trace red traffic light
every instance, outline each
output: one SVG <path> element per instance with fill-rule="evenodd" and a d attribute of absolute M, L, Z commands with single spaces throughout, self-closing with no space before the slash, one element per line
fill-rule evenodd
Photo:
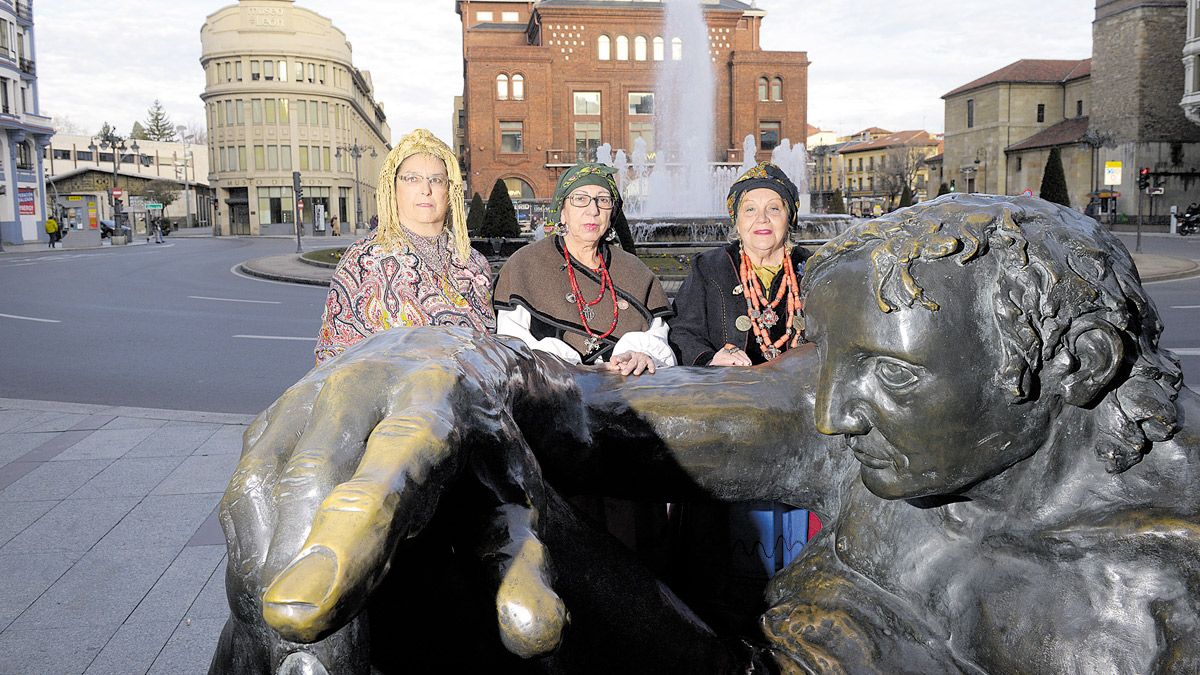
<path fill-rule="evenodd" d="M 1141 176 L 1147 176 L 1150 174 L 1151 170 L 1149 167 L 1142 167 L 1139 172 Z"/>

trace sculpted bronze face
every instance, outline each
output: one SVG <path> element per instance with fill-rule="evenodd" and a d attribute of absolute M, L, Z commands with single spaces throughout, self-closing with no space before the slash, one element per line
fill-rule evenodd
<path fill-rule="evenodd" d="M 1033 402 L 1016 402 L 996 376 L 1001 366 L 1000 343 L 990 303 L 946 303 L 935 311 L 919 305 L 883 313 L 876 303 L 869 257 L 864 251 L 842 256 L 837 265 L 809 279 L 806 337 L 817 344 L 822 362 L 816 402 L 816 430 L 829 435 L 844 435 L 848 449 L 860 464 L 863 483 L 878 496 L 891 499 L 954 494 L 1034 453 L 1046 438 L 1052 397 L 1046 395 Z M 995 269 L 990 260 L 980 260 L 963 267 L 939 260 L 922 265 L 915 275 L 930 298 L 947 298 L 966 293 L 986 299 L 995 285 Z"/>

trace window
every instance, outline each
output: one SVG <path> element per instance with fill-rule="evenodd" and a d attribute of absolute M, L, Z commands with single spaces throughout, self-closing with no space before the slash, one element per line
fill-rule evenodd
<path fill-rule="evenodd" d="M 289 99 L 278 99 L 278 117 L 279 123 L 287 125 L 290 122 L 289 117 Z"/>
<path fill-rule="evenodd" d="M 664 58 L 664 39 L 660 36 L 654 37 L 652 42 L 653 60 L 658 61 L 662 61 Z"/>
<path fill-rule="evenodd" d="M 287 75 L 287 60 L 280 60 L 277 62 L 278 72 L 278 77 L 281 82 L 286 82 L 288 78 Z"/>
<path fill-rule="evenodd" d="M 574 92 L 574 115 L 600 115 L 601 96 L 600 92 Z"/>
<path fill-rule="evenodd" d="M 316 65 L 313 63 L 307 63 L 308 71 L 308 82 L 313 83 L 316 78 Z"/>
<path fill-rule="evenodd" d="M 331 171 L 333 168 L 331 160 L 331 149 L 328 145 L 322 148 L 322 153 L 323 169 L 326 171 Z"/>
<path fill-rule="evenodd" d="M 234 103 L 234 111 L 236 119 L 236 123 L 239 125 L 245 125 L 244 116 L 244 103 L 242 99 L 236 99 Z"/>
<path fill-rule="evenodd" d="M 500 145 L 500 152 L 505 153 L 523 153 L 523 122 L 517 121 L 500 121 L 500 132 L 501 136 Z"/>
<path fill-rule="evenodd" d="M 857 161 L 857 170 L 861 172 L 863 169 L 863 160 L 860 156 Z"/>
<path fill-rule="evenodd" d="M 231 62 L 224 62 L 224 69 L 225 81 L 227 82 L 231 81 Z"/>
<path fill-rule="evenodd" d="M 324 85 L 326 78 L 326 65 L 323 64 L 319 66 L 319 73 L 318 82 Z"/>
<path fill-rule="evenodd" d="M 268 124 L 277 124 L 277 106 L 276 99 L 265 99 L 265 122 Z"/>
<path fill-rule="evenodd" d="M 274 68 L 275 62 L 271 60 L 266 60 L 263 64 L 263 76 L 264 80 L 274 80 Z"/>
<path fill-rule="evenodd" d="M 520 22 L 520 16 L 518 12 L 504 11 L 506 12 L 501 12 L 501 21 L 507 23 L 516 23 Z"/>
<path fill-rule="evenodd" d="M 782 101 L 782 78 L 776 77 L 771 80 L 770 92 L 772 101 Z"/>
<path fill-rule="evenodd" d="M 672 60 L 678 61 L 682 60 L 683 50 L 683 43 L 681 38 L 677 37 L 671 39 L 672 49 Z"/>
<path fill-rule="evenodd" d="M 476 11 L 476 21 L 481 23 L 486 22 L 494 22 L 494 13 L 491 11 Z"/>
<path fill-rule="evenodd" d="M 262 99 L 251 99 L 252 109 L 252 124 L 258 125 L 263 123 L 263 112 Z"/>
<path fill-rule="evenodd" d="M 632 92 L 628 94 L 628 114 L 633 115 L 650 115 L 654 113 L 654 93 Z"/>
<path fill-rule="evenodd" d="M 297 124 L 306 126 L 308 123 L 307 108 L 306 101 L 302 99 L 298 99 L 296 102 L 296 112 Z"/>
<path fill-rule="evenodd" d="M 627 37 L 623 35 L 616 37 L 616 60 L 625 61 L 629 59 L 629 41 Z"/>
<path fill-rule="evenodd" d="M 638 61 L 643 61 L 647 60 L 647 42 L 645 37 L 641 36 L 636 36 L 634 39 L 634 59 Z"/>
<path fill-rule="evenodd" d="M 768 101 L 768 80 L 765 76 L 758 79 L 758 101 Z"/>
<path fill-rule="evenodd" d="M 260 171 L 265 170 L 265 151 L 264 146 L 258 145 L 254 145 L 254 162 L 255 170 Z"/>
<path fill-rule="evenodd" d="M 525 181 L 519 178 L 513 177 L 503 179 L 509 195 L 510 199 L 516 200 L 521 199 L 529 200 L 534 198 L 534 193 L 532 187 Z"/>
<path fill-rule="evenodd" d="M 576 160 L 580 162 L 594 161 L 596 150 L 600 144 L 600 138 L 601 126 L 599 122 L 576 122 L 574 126 Z"/>
<path fill-rule="evenodd" d="M 240 82 L 243 81 L 243 64 L 240 60 L 234 63 L 235 69 L 235 79 Z"/>
<path fill-rule="evenodd" d="M 1076 117 L 1083 117 L 1083 100 L 1076 100 Z"/>
<path fill-rule="evenodd" d="M 1023 159 L 1020 155 L 1016 159 L 1016 170 L 1021 172 L 1023 164 Z"/>
<path fill-rule="evenodd" d="M 257 60 L 253 60 L 250 62 L 251 76 L 251 80 L 256 81 L 260 80 L 261 76 L 261 62 Z"/>
<path fill-rule="evenodd" d="M 56 149 L 52 149 L 52 158 L 58 160 L 71 160 L 71 150 Z"/>
<path fill-rule="evenodd" d="M 226 125 L 227 114 L 224 106 L 223 106 L 218 103 L 216 106 L 216 126 L 220 127 Z"/>
<path fill-rule="evenodd" d="M 635 148 L 639 138 L 645 143 L 645 151 L 649 153 L 653 152 L 654 146 L 654 134 L 652 122 L 631 122 L 629 126 L 630 132 L 630 148 Z"/>
<path fill-rule="evenodd" d="M 304 63 L 298 61 L 295 65 L 295 82 L 302 82 L 304 78 Z"/>
<path fill-rule="evenodd" d="M 874 156 L 872 156 L 868 158 L 868 163 L 867 168 L 869 171 L 873 171 L 875 167 Z"/>
<path fill-rule="evenodd" d="M 291 187 L 258 187 L 258 212 L 260 224 L 281 223 L 294 223 L 293 201 L 294 197 Z"/>
<path fill-rule="evenodd" d="M 243 171 L 248 168 L 246 146 L 240 144 L 237 148 L 237 169 Z"/>
<path fill-rule="evenodd" d="M 329 104 L 326 102 L 322 102 L 321 106 L 320 117 L 320 126 L 325 127 L 329 127 Z"/>
<path fill-rule="evenodd" d="M 309 170 L 310 166 L 309 157 L 309 150 L 308 146 L 299 146 L 299 169 L 302 171 Z"/>
<path fill-rule="evenodd" d="M 279 170 L 279 154 L 277 145 L 267 145 L 267 168 L 270 170 Z"/>
<path fill-rule="evenodd" d="M 225 108 L 224 115 L 225 119 L 230 126 L 236 124 L 236 113 L 234 107 L 234 101 L 228 100 L 223 103 Z"/>
<path fill-rule="evenodd" d="M 315 126 L 319 124 L 318 109 L 318 101 L 310 101 L 308 103 L 309 112 L 308 113 L 309 125 Z"/>
<path fill-rule="evenodd" d="M 16 165 L 18 169 L 28 170 L 33 168 L 33 154 L 29 142 L 18 143 L 16 148 L 17 152 Z"/>
<path fill-rule="evenodd" d="M 509 84 L 509 80 L 507 74 L 499 74 L 496 78 L 496 94 L 497 100 L 508 100 Z"/>
<path fill-rule="evenodd" d="M 524 100 L 524 80 L 523 75 L 515 74 L 511 78 L 512 98 L 513 100 L 520 101 Z"/>
<path fill-rule="evenodd" d="M 606 35 L 602 35 L 597 39 L 598 55 L 598 59 L 602 61 L 610 60 L 611 56 L 611 39 Z"/>
<path fill-rule="evenodd" d="M 93 161 L 93 153 L 90 151 L 76 151 L 76 161 Z"/>
<path fill-rule="evenodd" d="M 1037 103 L 1036 120 L 1039 123 L 1043 123 L 1045 120 L 1045 104 Z"/>
<path fill-rule="evenodd" d="M 967 128 L 972 128 L 974 125 L 974 99 L 967 99 L 966 103 L 967 109 L 966 117 L 967 115 L 966 124 Z"/>

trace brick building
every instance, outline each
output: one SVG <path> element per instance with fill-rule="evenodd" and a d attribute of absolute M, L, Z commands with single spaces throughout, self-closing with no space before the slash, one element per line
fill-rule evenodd
<path fill-rule="evenodd" d="M 460 158 L 468 179 L 468 191 L 487 195 L 496 179 L 504 179 L 513 198 L 547 199 L 560 173 L 580 159 L 594 159 L 595 149 L 603 143 L 631 152 L 636 138 L 642 138 L 652 153 L 656 134 L 654 95 L 658 62 L 676 58 L 696 47 L 663 32 L 664 8 L 660 0 L 457 0 L 457 10 L 462 20 L 465 82 L 461 114 L 456 115 L 456 136 L 461 135 Z M 740 163 L 743 140 L 748 134 L 757 137 L 762 160 L 784 137 L 801 144 L 807 135 L 807 57 L 805 52 L 763 51 L 759 34 L 766 12 L 735 0 L 703 0 L 710 44 L 699 46 L 709 53 L 715 73 L 715 101 L 695 103 L 712 108 L 715 121 L 713 161 Z"/>

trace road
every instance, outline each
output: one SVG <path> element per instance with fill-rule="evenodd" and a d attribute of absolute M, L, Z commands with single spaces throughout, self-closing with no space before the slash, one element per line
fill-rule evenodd
<path fill-rule="evenodd" d="M 222 412 L 258 413 L 313 365 L 313 347 L 325 294 L 323 288 L 271 282 L 239 276 L 230 269 L 245 259 L 294 252 L 294 242 L 283 239 L 204 239 L 171 237 L 166 244 L 74 252 L 68 251 L 0 254 L 0 397 L 5 397 Z M 1184 366 L 1186 381 L 1195 389 L 1200 381 L 1200 278 L 1147 285 L 1167 327 L 1161 345 L 1175 350 Z M 1155 235 L 1143 237 L 1143 252 L 1200 259 L 1200 237 L 1183 238 Z M 1122 235 L 1122 240 L 1132 249 L 1134 237 Z"/>
<path fill-rule="evenodd" d="M 0 255 L 0 316 L 0 378 L 0 397 L 22 398 L 203 411 L 254 413 L 260 411 L 311 368 L 325 290 L 319 287 L 277 283 L 239 276 L 230 269 L 249 258 L 294 252 L 295 242 L 283 239 L 223 239 L 169 237 L 166 243 L 82 251 L 43 252 Z"/>

